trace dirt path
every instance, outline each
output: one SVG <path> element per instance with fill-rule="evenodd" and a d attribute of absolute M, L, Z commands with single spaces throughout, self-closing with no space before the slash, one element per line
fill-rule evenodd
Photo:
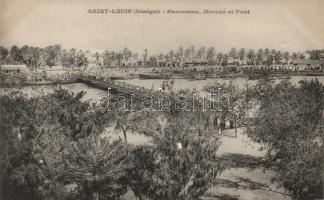
<path fill-rule="evenodd" d="M 222 142 L 218 150 L 218 157 L 226 162 L 226 170 L 219 175 L 216 186 L 208 190 L 203 200 L 291 200 L 291 197 L 282 188 L 278 188 L 276 184 L 271 182 L 272 177 L 276 177 L 276 173 L 270 169 L 264 169 L 262 165 L 265 151 L 259 151 L 260 145 L 252 142 L 247 136 L 242 133 L 242 130 L 238 130 L 238 135 L 236 139 L 234 136 L 234 130 L 226 130 L 221 140 Z M 132 134 L 128 134 L 128 140 L 130 144 L 139 145 L 148 143 L 150 139 L 143 135 Z M 107 135 L 114 138 L 122 137 L 122 134 L 111 134 L 116 131 L 111 128 L 107 130 Z M 125 200 L 136 200 L 133 194 L 130 190 L 124 197 Z"/>
<path fill-rule="evenodd" d="M 278 188 L 276 184 L 271 183 L 271 178 L 277 175 L 275 172 L 269 169 L 264 170 L 262 166 L 263 160 L 262 161 L 265 152 L 259 150 L 260 145 L 251 142 L 240 130 L 237 138 L 234 138 L 234 130 L 227 130 L 222 138 L 222 143 L 218 151 L 218 156 L 226 161 L 228 167 L 218 178 L 217 185 L 209 190 L 206 194 L 204 200 L 291 200 L 291 199 L 282 188 Z"/>

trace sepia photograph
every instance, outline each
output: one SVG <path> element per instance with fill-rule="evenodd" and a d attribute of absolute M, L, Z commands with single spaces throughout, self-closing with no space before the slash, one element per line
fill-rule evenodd
<path fill-rule="evenodd" d="M 0 0 L 0 200 L 324 200 L 324 0 L 93 0 Z"/>

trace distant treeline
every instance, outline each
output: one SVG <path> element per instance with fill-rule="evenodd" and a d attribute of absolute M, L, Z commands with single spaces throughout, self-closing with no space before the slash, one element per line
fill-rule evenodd
<path fill-rule="evenodd" d="M 324 54 L 324 50 L 310 50 L 312 51 L 308 51 L 306 52 L 310 54 L 310 59 L 316 60 L 320 60 L 318 59 L 322 58 L 324 57 L 320 55 L 323 54 Z"/>
<path fill-rule="evenodd" d="M 29 46 L 25 45 L 20 48 L 16 45 L 9 48 L 0 46 L 0 60 L 1 64 L 25 64 L 31 68 L 39 68 L 45 66 L 61 65 L 67 67 L 75 67 L 86 66 L 91 62 L 96 63 L 100 66 L 104 66 L 108 67 L 113 66 L 145 66 L 156 67 L 181 65 L 185 63 L 200 62 L 210 65 L 219 65 L 236 64 L 240 65 L 245 64 L 265 64 L 270 65 L 274 63 L 286 63 L 290 61 L 301 59 L 308 59 L 319 60 L 324 50 L 313 50 L 301 53 L 299 52 L 291 52 L 265 48 L 256 50 L 241 48 L 231 48 L 229 52 L 225 53 L 216 51 L 214 47 L 205 48 L 207 47 L 196 48 L 194 45 L 188 48 L 179 47 L 177 50 L 171 50 L 167 53 L 162 53 L 155 55 L 149 55 L 146 49 L 140 54 L 132 52 L 126 48 L 118 52 L 106 50 L 100 53 L 74 49 L 65 49 L 56 44 L 42 48 Z"/>
<path fill-rule="evenodd" d="M 86 59 L 82 51 L 77 51 L 76 49 L 72 49 L 68 50 L 64 49 L 59 45 L 54 45 L 43 48 L 28 46 L 26 45 L 20 48 L 16 46 L 12 46 L 10 49 L 0 46 L 0 58 L 2 64 L 25 64 L 32 68 L 38 68 L 44 66 L 52 66 L 56 65 L 73 66 L 81 66 L 86 64 Z"/>

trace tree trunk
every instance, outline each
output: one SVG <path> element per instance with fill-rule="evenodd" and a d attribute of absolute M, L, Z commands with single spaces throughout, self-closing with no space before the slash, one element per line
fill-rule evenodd
<path fill-rule="evenodd" d="M 235 115 L 234 127 L 235 125 L 235 138 L 237 138 L 237 120 Z"/>
<path fill-rule="evenodd" d="M 99 192 L 94 192 L 93 195 L 93 200 L 99 200 Z"/>
<path fill-rule="evenodd" d="M 127 136 L 126 131 L 123 130 L 124 138 L 125 139 L 126 151 L 128 151 L 128 147 Z"/>

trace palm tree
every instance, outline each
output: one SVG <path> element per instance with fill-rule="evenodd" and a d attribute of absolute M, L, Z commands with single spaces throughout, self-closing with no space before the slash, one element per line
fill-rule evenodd
<path fill-rule="evenodd" d="M 70 153 L 68 170 L 69 178 L 77 184 L 77 189 L 80 195 L 84 195 L 86 198 L 94 200 L 105 199 L 120 199 L 121 196 L 127 192 L 127 187 L 125 183 L 126 170 L 128 166 L 126 162 L 127 161 L 125 151 L 124 152 L 125 147 L 120 140 L 111 142 L 106 138 L 101 138 L 98 136 L 92 135 L 88 137 L 80 139 L 71 146 Z"/>
<path fill-rule="evenodd" d="M 247 57 L 250 63 L 255 63 L 255 59 L 256 55 L 253 49 L 249 49 L 248 54 L 247 52 Z"/>
<path fill-rule="evenodd" d="M 223 59 L 223 54 L 222 53 L 218 53 L 217 56 L 217 60 L 219 67 L 222 63 Z"/>

